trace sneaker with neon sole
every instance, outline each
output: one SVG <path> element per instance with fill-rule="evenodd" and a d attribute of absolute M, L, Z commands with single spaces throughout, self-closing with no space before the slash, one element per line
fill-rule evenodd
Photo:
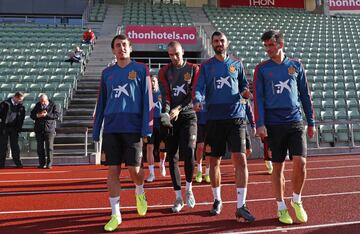
<path fill-rule="evenodd" d="M 284 210 L 279 210 L 278 213 L 279 220 L 281 223 L 288 224 L 292 224 L 293 222 L 293 221 L 288 211 L 288 209 L 282 209 Z"/>
<path fill-rule="evenodd" d="M 302 223 L 306 223 L 308 221 L 308 217 L 306 212 L 303 207 L 302 202 L 294 202 L 291 198 L 291 206 L 294 208 L 297 219 Z"/>
<path fill-rule="evenodd" d="M 122 221 L 121 216 L 116 215 L 112 215 L 111 218 L 108 223 L 104 226 L 104 230 L 110 232 L 115 231 L 121 223 Z"/>
<path fill-rule="evenodd" d="M 136 197 L 136 201 L 137 211 L 140 216 L 145 216 L 147 211 L 147 202 L 146 198 L 145 193 L 141 194 L 137 194 Z"/>
<path fill-rule="evenodd" d="M 209 175 L 205 175 L 204 178 L 206 182 L 206 183 L 210 183 L 211 182 L 210 177 Z"/>
<path fill-rule="evenodd" d="M 265 165 L 267 169 L 269 175 L 271 175 L 273 170 L 272 162 L 268 160 L 265 160 Z"/>
<path fill-rule="evenodd" d="M 195 180 L 197 183 L 201 183 L 202 181 L 202 173 L 199 171 L 196 176 L 195 179 Z"/>

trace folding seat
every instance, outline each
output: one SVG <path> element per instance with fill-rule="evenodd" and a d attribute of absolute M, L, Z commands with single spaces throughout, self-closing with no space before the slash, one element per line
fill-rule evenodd
<path fill-rule="evenodd" d="M 346 102 L 348 109 L 353 108 L 358 108 L 358 103 L 356 99 L 354 98 L 346 100 Z"/>
<path fill-rule="evenodd" d="M 326 120 L 334 120 L 334 111 L 330 109 L 323 111 L 321 111 L 320 115 L 321 113 L 321 119 L 325 121 Z"/>
<path fill-rule="evenodd" d="M 333 102 L 335 103 L 335 107 L 336 109 L 345 108 L 346 107 L 346 103 L 344 99 L 337 99 Z"/>
<path fill-rule="evenodd" d="M 328 98 L 332 98 L 333 99 L 335 95 L 334 96 L 334 91 L 332 90 L 325 90 L 323 93 L 323 98 L 327 99 Z"/>
<path fill-rule="evenodd" d="M 336 140 L 335 144 L 338 146 L 348 146 L 350 142 L 349 132 L 348 127 L 346 124 L 336 124 L 334 125 L 335 129 L 335 136 Z"/>
<path fill-rule="evenodd" d="M 333 144 L 334 142 L 334 133 L 333 126 L 331 125 L 321 125 L 319 126 L 320 134 L 320 139 L 321 143 L 327 143 Z"/>
<path fill-rule="evenodd" d="M 30 84 L 30 85 L 28 89 L 29 92 L 32 92 L 39 93 L 43 91 L 43 84 L 41 83 L 33 83 L 35 84 Z"/>
<path fill-rule="evenodd" d="M 20 83 L 19 84 L 15 84 L 15 85 L 13 90 L 17 92 L 19 92 L 17 91 L 23 92 L 23 93 L 28 91 L 28 84 L 24 84 Z"/>
<path fill-rule="evenodd" d="M 2 92 L 6 92 L 10 93 L 8 92 L 13 92 L 14 84 L 8 84 L 4 83 L 0 85 L 0 91 Z"/>
<path fill-rule="evenodd" d="M 346 91 L 346 98 L 349 99 L 353 98 L 357 98 L 357 94 L 355 90 L 350 90 Z"/>
<path fill-rule="evenodd" d="M 328 99 L 324 99 L 322 102 L 322 107 L 323 109 L 328 108 L 329 108 L 333 109 L 334 107 L 334 100 L 331 98 L 326 98 Z"/>
<path fill-rule="evenodd" d="M 335 119 L 338 120 L 347 120 L 348 118 L 347 112 L 343 109 L 339 111 L 335 111 Z"/>

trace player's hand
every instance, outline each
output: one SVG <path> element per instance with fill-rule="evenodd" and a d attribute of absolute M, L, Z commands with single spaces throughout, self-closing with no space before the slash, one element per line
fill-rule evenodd
<path fill-rule="evenodd" d="M 251 136 L 254 137 L 256 136 L 256 132 L 257 134 L 256 128 L 252 128 L 251 131 Z"/>
<path fill-rule="evenodd" d="M 245 99 L 251 99 L 252 97 L 252 95 L 249 89 L 248 88 L 244 88 L 246 89 L 241 93 L 241 96 Z"/>
<path fill-rule="evenodd" d="M 193 105 L 193 109 L 197 112 L 199 112 L 202 108 L 202 104 L 200 103 L 196 103 Z"/>
<path fill-rule="evenodd" d="M 181 106 L 178 106 L 174 108 L 170 111 L 170 120 L 176 119 L 174 120 L 176 120 L 180 112 L 181 108 Z"/>
<path fill-rule="evenodd" d="M 264 126 L 257 128 L 256 131 L 257 136 L 258 136 L 263 139 L 264 138 L 268 136 L 266 127 Z"/>
<path fill-rule="evenodd" d="M 313 138 L 314 134 L 315 136 L 316 130 L 314 126 L 308 126 L 307 130 L 307 134 L 310 139 Z"/>
<path fill-rule="evenodd" d="M 143 138 L 143 143 L 146 144 L 149 142 L 149 137 L 145 136 Z"/>

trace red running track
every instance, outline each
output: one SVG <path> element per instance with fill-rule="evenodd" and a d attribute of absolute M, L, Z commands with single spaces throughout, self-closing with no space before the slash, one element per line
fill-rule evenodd
<path fill-rule="evenodd" d="M 234 171 L 229 161 L 222 161 L 222 198 L 224 202 L 223 212 L 218 216 L 210 216 L 209 211 L 212 205 L 212 193 L 209 185 L 204 182 L 200 184 L 193 182 L 193 189 L 197 204 L 194 209 L 185 208 L 178 214 L 171 214 L 170 209 L 174 200 L 174 194 L 169 176 L 161 177 L 156 167 L 156 181 L 145 185 L 149 207 L 147 215 L 143 218 L 137 215 L 135 204 L 134 189 L 126 170 L 122 172 L 121 210 L 123 221 L 118 230 L 119 232 L 134 233 L 205 233 L 234 232 L 257 233 L 283 232 L 302 233 L 357 233 L 360 228 L 360 158 L 359 155 L 316 157 L 308 157 L 308 177 L 303 194 L 303 202 L 309 216 L 309 221 L 305 224 L 301 224 L 296 221 L 293 225 L 281 225 L 276 218 L 276 204 L 273 198 L 270 176 L 266 174 L 263 160 L 252 160 L 248 162 L 250 172 L 247 201 L 248 206 L 257 219 L 253 224 L 236 222 L 234 214 L 236 206 L 236 195 L 234 183 Z M 106 166 L 61 166 L 48 170 L 31 168 L 17 169 L 6 169 L 0 170 L 0 233 L 103 233 L 103 225 L 107 222 L 111 212 L 108 202 L 108 196 L 106 188 Z M 296 220 L 289 201 L 291 194 L 291 162 L 287 162 L 286 169 L 286 202 L 295 221 Z"/>

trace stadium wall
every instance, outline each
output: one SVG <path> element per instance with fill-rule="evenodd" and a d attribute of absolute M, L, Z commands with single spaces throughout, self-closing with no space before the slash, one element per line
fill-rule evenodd
<path fill-rule="evenodd" d="M 5 15 L 29 15 L 33 14 L 33 15 L 37 14 L 58 15 L 82 15 L 83 12 L 88 2 L 87 0 L 15 0 L 17 1 L 11 0 L 0 0 L 0 14 Z"/>

